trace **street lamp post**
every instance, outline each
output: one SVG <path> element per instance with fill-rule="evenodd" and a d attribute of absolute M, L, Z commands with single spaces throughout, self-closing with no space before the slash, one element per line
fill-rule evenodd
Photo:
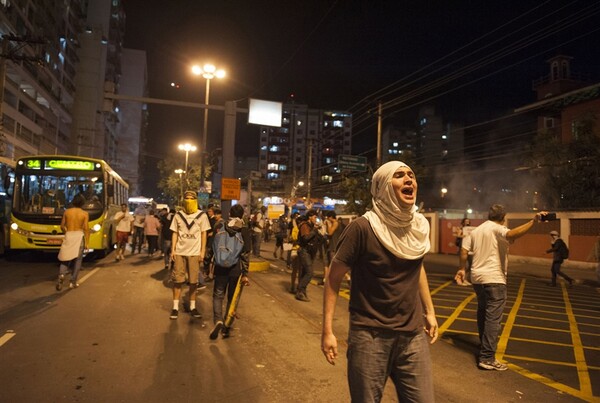
<path fill-rule="evenodd" d="M 183 199 L 183 188 L 182 179 L 182 175 L 185 171 L 181 169 L 177 169 L 173 171 L 175 172 L 174 173 L 179 175 L 180 183 L 180 203 L 182 203 Z"/>
<path fill-rule="evenodd" d="M 205 175 L 205 154 L 207 150 L 207 139 L 208 117 L 208 108 L 210 96 L 210 81 L 214 78 L 221 78 L 225 77 L 225 71 L 221 69 L 217 69 L 213 64 L 206 64 L 202 67 L 196 65 L 192 67 L 193 74 L 200 75 L 206 79 L 205 103 L 202 139 L 201 165 L 200 182 L 200 187 L 204 189 L 205 185 L 204 177 Z"/>
<path fill-rule="evenodd" d="M 196 151 L 197 147 L 188 143 L 184 143 L 186 144 L 179 144 L 178 146 L 179 150 L 185 151 L 185 163 L 183 173 L 184 171 L 185 175 L 186 187 L 189 187 L 188 174 L 188 166 L 189 152 L 192 151 L 192 152 Z"/>

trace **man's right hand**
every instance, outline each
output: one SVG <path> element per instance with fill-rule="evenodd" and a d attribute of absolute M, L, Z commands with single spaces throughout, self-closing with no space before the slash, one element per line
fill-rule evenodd
<path fill-rule="evenodd" d="M 457 272 L 454 278 L 454 279 L 458 285 L 463 285 L 465 281 L 466 276 L 466 272 L 464 268 L 460 268 Z"/>
<path fill-rule="evenodd" d="M 328 334 L 322 334 L 322 351 L 324 355 L 327 360 L 331 365 L 335 365 L 335 360 L 338 354 L 337 347 L 337 340 L 333 333 Z"/>

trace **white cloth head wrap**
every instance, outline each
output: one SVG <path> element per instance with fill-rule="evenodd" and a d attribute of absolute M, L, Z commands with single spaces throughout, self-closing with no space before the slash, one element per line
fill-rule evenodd
<path fill-rule="evenodd" d="M 415 260 L 421 258 L 430 250 L 429 223 L 423 215 L 416 212 L 418 208 L 414 204 L 410 207 L 403 207 L 399 202 L 392 186 L 392 179 L 395 172 L 401 167 L 411 168 L 399 161 L 391 161 L 381 166 L 374 174 L 371 187 L 373 209 L 363 215 L 369 222 L 378 240 L 391 252 L 397 257 L 409 260 Z"/>

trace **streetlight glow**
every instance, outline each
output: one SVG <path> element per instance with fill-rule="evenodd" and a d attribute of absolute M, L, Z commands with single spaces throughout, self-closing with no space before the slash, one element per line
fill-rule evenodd
<path fill-rule="evenodd" d="M 189 186 L 188 177 L 188 163 L 189 151 L 193 152 L 197 150 L 197 147 L 188 143 L 184 143 L 186 144 L 179 144 L 178 147 L 179 150 L 185 151 L 185 166 L 183 172 L 185 175 L 186 187 Z"/>

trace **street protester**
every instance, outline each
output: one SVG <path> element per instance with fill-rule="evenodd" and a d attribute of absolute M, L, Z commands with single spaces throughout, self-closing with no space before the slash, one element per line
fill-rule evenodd
<path fill-rule="evenodd" d="M 404 162 L 392 161 L 381 166 L 373 175 L 371 190 L 373 208 L 364 215 L 351 222 L 341 234 L 324 288 L 323 321 L 321 348 L 328 362 L 333 365 L 338 355 L 338 343 L 333 331 L 333 319 L 340 286 L 345 274 L 350 270 L 352 275 L 349 306 L 350 322 L 348 341 L 348 381 L 352 402 L 380 402 L 388 376 L 394 382 L 399 402 L 434 402 L 434 395 L 431 363 L 428 343 L 434 343 L 438 336 L 438 327 L 423 261 L 425 254 L 430 250 L 429 223 L 423 215 L 417 212 L 416 201 L 418 184 L 414 173 Z"/>
<path fill-rule="evenodd" d="M 556 287 L 557 283 L 557 276 L 559 275 L 569 282 L 569 286 L 573 286 L 573 279 L 561 271 L 561 266 L 564 260 L 568 258 L 568 249 L 564 241 L 560 237 L 559 233 L 554 230 L 550 232 L 551 242 L 551 248 L 546 251 L 546 253 L 553 253 L 553 258 L 551 268 L 551 281 L 550 286 Z"/>
<path fill-rule="evenodd" d="M 126 259 L 124 255 L 129 237 L 132 233 L 132 224 L 134 220 L 133 216 L 129 214 L 128 207 L 127 203 L 121 203 L 121 211 L 116 213 L 113 219 L 117 224 L 116 228 L 117 250 L 116 256 L 115 258 L 117 261 Z"/>
<path fill-rule="evenodd" d="M 201 318 L 202 316 L 196 307 L 196 299 L 200 265 L 204 258 L 206 250 L 206 240 L 207 232 L 210 228 L 210 224 L 206 214 L 199 210 L 196 192 L 187 190 L 184 194 L 184 208 L 175 215 L 171 224 L 172 236 L 172 247 L 171 260 L 175 263 L 171 276 L 173 283 L 173 307 L 169 319 L 177 319 L 182 288 L 187 279 L 189 283 L 189 308 L 191 315 L 195 318 Z"/>
<path fill-rule="evenodd" d="M 507 297 L 507 288 L 508 250 L 509 244 L 526 234 L 547 212 L 539 212 L 532 220 L 513 229 L 509 229 L 504 225 L 506 213 L 504 205 L 494 204 L 489 208 L 488 220 L 476 228 L 462 241 L 460 259 L 460 265 L 455 277 L 456 282 L 460 285 L 467 280 L 466 267 L 469 253 L 474 254 L 470 274 L 470 279 L 477 297 L 478 304 L 477 311 L 477 324 L 480 342 L 480 348 L 478 356 L 478 367 L 485 370 L 491 370 L 504 371 L 508 369 L 507 365 L 496 359 L 496 352 L 501 325 L 501 321 Z"/>
<path fill-rule="evenodd" d="M 70 281 L 70 288 L 75 288 L 79 286 L 77 279 L 81 266 L 83 257 L 83 253 L 89 243 L 90 234 L 88 225 L 89 219 L 89 214 L 81 208 L 85 203 L 85 199 L 83 195 L 76 195 L 72 201 L 72 207 L 68 208 L 63 215 L 60 227 L 65 236 L 58 255 L 58 259 L 60 263 L 58 280 L 56 286 L 57 292 L 62 289 L 65 276 L 69 271 L 71 272 Z"/>
<path fill-rule="evenodd" d="M 313 276 L 313 261 L 323 239 L 318 230 L 320 226 L 317 225 L 317 214 L 316 210 L 312 209 L 305 213 L 306 219 L 299 224 L 298 231 L 298 244 L 299 248 L 297 252 L 301 270 L 298 287 L 296 291 L 296 299 L 300 301 L 309 302 L 310 300 L 307 295 L 307 288 Z"/>

